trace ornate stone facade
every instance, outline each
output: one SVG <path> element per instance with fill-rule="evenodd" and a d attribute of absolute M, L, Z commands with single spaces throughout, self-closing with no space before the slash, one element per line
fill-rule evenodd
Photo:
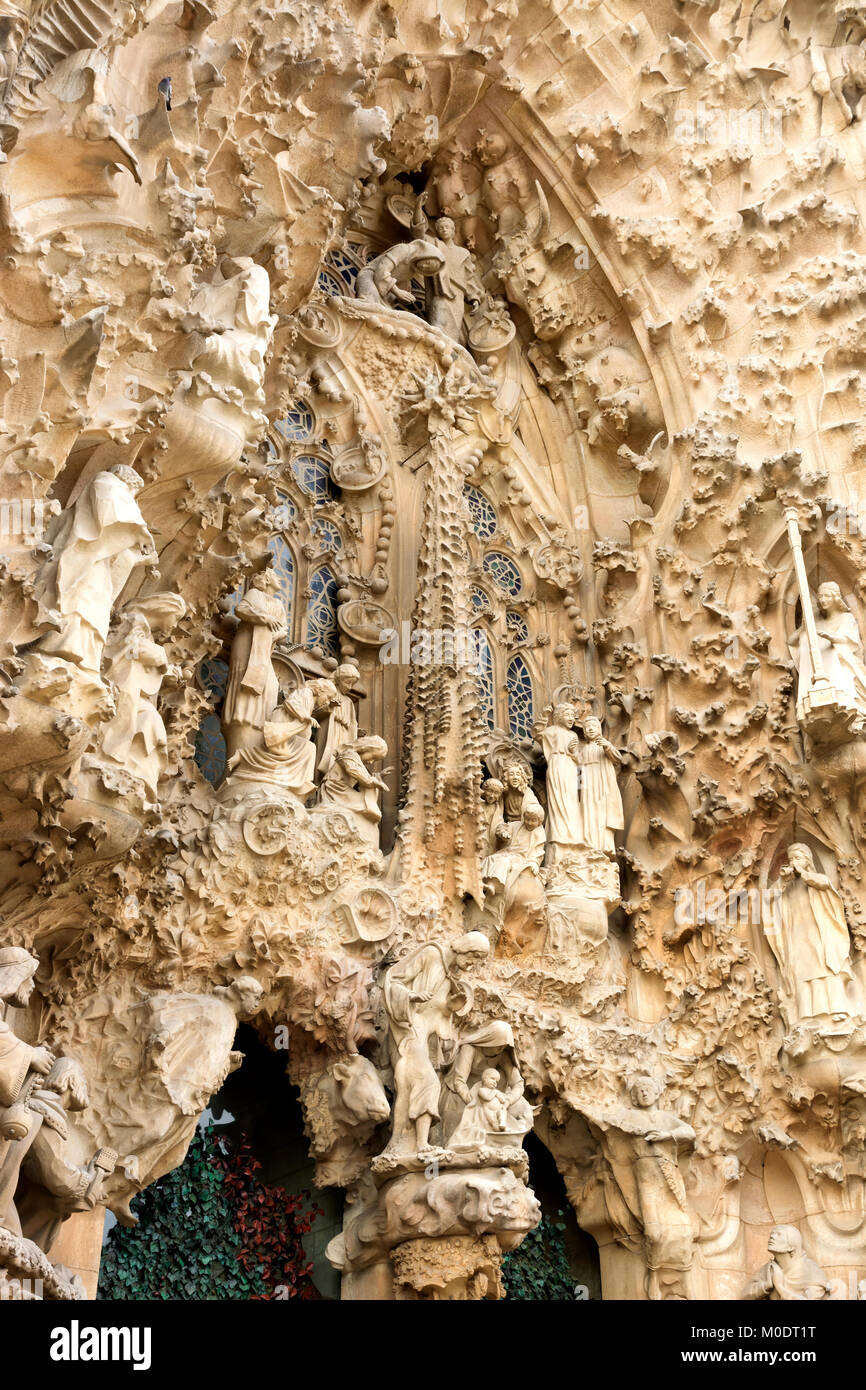
<path fill-rule="evenodd" d="M 232 1068 L 237 1021 L 248 1019 L 266 1043 L 284 1028 L 320 1183 L 346 1188 L 346 1226 L 328 1250 L 349 1299 L 496 1299 L 501 1261 L 539 1221 L 522 1137 L 532 1128 L 556 1161 L 580 1226 L 599 1243 L 604 1297 L 629 1299 L 854 1298 L 866 1272 L 866 475 L 863 185 L 866 11 L 834 0 L 438 1 L 117 6 L 52 1 L 2 5 L 0 355 L 0 1259 L 5 1290 L 37 1276 L 48 1299 L 83 1297 L 85 1287 L 58 1255 L 65 1230 L 106 1206 L 127 1223 L 134 1194 L 182 1161 L 200 1113 Z"/>

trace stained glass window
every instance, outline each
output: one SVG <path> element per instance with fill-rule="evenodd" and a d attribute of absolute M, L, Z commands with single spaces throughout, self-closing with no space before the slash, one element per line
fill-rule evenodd
<path fill-rule="evenodd" d="M 203 774 L 214 786 L 220 781 L 226 770 L 227 752 L 221 726 L 220 713 L 225 698 L 229 669 L 227 663 L 219 659 L 205 659 L 199 669 L 199 676 L 203 687 L 214 702 L 214 709 L 203 717 L 196 732 L 194 759 Z"/>
<path fill-rule="evenodd" d="M 515 644 L 526 644 L 529 640 L 529 634 L 528 625 L 520 613 L 510 610 L 506 614 L 506 622 L 507 632 Z"/>
<path fill-rule="evenodd" d="M 509 731 L 514 738 L 526 738 L 531 737 L 534 719 L 532 686 L 530 674 L 526 664 L 522 657 L 518 655 L 509 662 L 506 674 Z"/>
<path fill-rule="evenodd" d="M 522 587 L 522 582 L 520 572 L 516 564 L 507 556 L 499 552 L 489 552 L 484 558 L 482 564 L 483 571 L 508 595 L 515 596 L 519 593 Z"/>
<path fill-rule="evenodd" d="M 463 489 L 464 495 L 470 514 L 473 530 L 478 537 L 483 540 L 489 539 L 495 532 L 497 528 L 497 516 L 495 508 L 486 496 L 472 485 L 466 484 Z"/>
<path fill-rule="evenodd" d="M 326 257 L 325 264 L 328 270 L 334 272 L 339 278 L 342 283 L 340 292 L 354 294 L 358 268 L 354 261 L 344 252 L 340 250 L 334 250 Z"/>
<path fill-rule="evenodd" d="M 339 659 L 339 632 L 337 620 L 337 581 L 331 570 L 326 565 L 314 572 L 310 578 L 311 597 L 308 602 L 306 644 L 307 648 L 320 647 L 327 656 Z"/>
<path fill-rule="evenodd" d="M 318 505 L 335 499 L 336 491 L 332 482 L 328 461 L 319 457 L 307 454 L 296 457 L 292 462 L 292 470 L 301 489 L 314 500 L 314 504 Z"/>
<path fill-rule="evenodd" d="M 496 727 L 494 700 L 493 669 L 492 654 L 488 638 L 483 629 L 476 629 L 477 650 L 479 661 L 479 669 L 476 675 L 481 706 L 482 721 L 492 730 Z"/>
<path fill-rule="evenodd" d="M 322 269 L 318 272 L 317 280 L 318 288 L 327 294 L 342 297 L 345 292 L 345 287 L 340 279 L 335 275 L 326 270 Z"/>
<path fill-rule="evenodd" d="M 268 543 L 268 548 L 273 558 L 272 567 L 279 579 L 281 595 L 285 609 L 288 628 L 290 633 L 292 629 L 292 617 L 294 593 L 294 563 L 291 550 L 284 538 L 280 535 L 271 537 Z"/>
<path fill-rule="evenodd" d="M 286 439 L 297 442 L 305 442 L 312 437 L 315 427 L 315 419 L 308 405 L 303 401 L 299 401 L 292 406 L 283 419 L 275 422 L 275 427 Z"/>
<path fill-rule="evenodd" d="M 332 521 L 323 519 L 314 519 L 312 523 L 312 533 L 318 539 L 320 551 L 341 551 L 343 543 L 338 527 Z"/>
<path fill-rule="evenodd" d="M 488 614 L 492 611 L 489 598 L 483 589 L 477 586 L 472 586 L 470 593 L 470 599 L 475 615 Z"/>

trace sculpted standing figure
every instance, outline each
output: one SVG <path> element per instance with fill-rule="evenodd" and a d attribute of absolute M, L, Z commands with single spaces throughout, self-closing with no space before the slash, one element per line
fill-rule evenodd
<path fill-rule="evenodd" d="M 41 637 L 35 646 L 38 653 L 60 657 L 98 675 L 113 606 L 136 567 L 157 562 L 158 557 L 150 533 L 135 499 L 143 484 L 139 474 L 124 464 L 96 474 L 84 488 L 73 506 L 62 511 L 52 524 L 47 536 L 54 553 L 37 580 L 36 594 L 59 620 L 59 627 Z"/>
<path fill-rule="evenodd" d="M 678 1161 L 680 1153 L 694 1147 L 696 1138 L 694 1130 L 673 1112 L 656 1107 L 662 1086 L 649 1076 L 636 1076 L 628 1083 L 629 1104 L 607 1109 L 583 1108 L 592 1129 L 598 1132 L 607 1166 L 605 1177 L 605 1197 L 612 1225 L 621 1231 L 624 1244 L 640 1238 L 647 1266 L 646 1287 L 648 1299 L 664 1298 L 663 1285 L 676 1287 L 693 1262 L 694 1230 Z M 684 1296 L 679 1288 L 674 1296 Z"/>
<path fill-rule="evenodd" d="M 272 661 L 273 646 L 287 636 L 286 614 L 278 575 L 270 568 L 253 576 L 246 592 L 234 609 L 239 625 L 232 644 L 228 679 L 223 714 L 223 722 L 228 754 L 233 755 L 239 748 L 252 746 L 259 741 L 265 722 L 278 703 L 279 687 Z"/>
<path fill-rule="evenodd" d="M 45 1046 L 33 1047 L 18 1039 L 5 1019 L 0 1021 L 0 1226 L 20 1235 L 20 1227 L 13 1203 L 20 1164 L 33 1128 L 33 1115 L 25 1104 L 36 1077 L 48 1075 L 54 1063 L 54 1056 Z M 33 990 L 38 961 L 21 947 L 0 948 L 0 999 L 6 1007 L 26 1007 Z"/>
<path fill-rule="evenodd" d="M 602 850 L 611 855 L 615 851 L 614 831 L 624 827 L 622 800 L 617 783 L 615 767 L 621 760 L 619 754 L 603 736 L 601 721 L 595 717 L 589 717 L 584 720 L 583 730 L 586 741 L 580 751 L 581 781 L 581 804 L 584 842 L 588 847 Z"/>
<path fill-rule="evenodd" d="M 437 942 L 418 947 L 388 970 L 384 979 L 384 1002 L 388 1019 L 395 1092 L 392 1136 L 385 1152 L 396 1154 L 428 1151 L 431 1125 L 440 1118 L 441 1069 L 456 1039 L 455 1014 L 465 1005 L 466 987 L 461 977 L 470 966 L 489 955 L 489 940 L 480 932 L 469 932 L 446 947 Z"/>
<path fill-rule="evenodd" d="M 179 668 L 169 666 L 165 649 L 153 636 L 151 621 L 169 628 L 185 614 L 186 603 L 178 594 L 166 593 L 152 596 L 129 605 L 117 630 L 106 645 L 106 673 L 116 688 L 116 714 L 101 730 L 100 744 L 102 754 L 143 781 L 151 801 L 156 803 L 158 778 L 166 766 L 167 742 L 165 726 L 154 702 L 166 675 L 179 677 Z"/>
<path fill-rule="evenodd" d="M 459 343 L 464 337 L 464 321 L 467 304 L 475 308 L 484 298 L 484 290 L 479 278 L 472 254 L 455 241 L 455 223 L 449 216 L 441 216 L 435 220 L 435 237 L 430 235 L 427 217 L 424 212 L 425 192 L 418 197 L 411 229 L 415 236 L 429 241 L 441 255 L 443 263 L 441 270 L 429 279 L 427 291 L 427 320 Z"/>
<path fill-rule="evenodd" d="M 802 1237 L 797 1227 L 784 1225 L 773 1227 L 767 1246 L 772 1259 L 760 1269 L 741 1294 L 742 1300 L 799 1301 L 822 1301 L 832 1297 L 832 1287 L 823 1270 L 805 1254 Z"/>
<path fill-rule="evenodd" d="M 818 614 L 816 624 L 824 673 L 835 690 L 841 693 L 847 703 L 857 709 L 862 720 L 866 720 L 866 667 L 860 633 L 856 618 L 844 601 L 839 585 L 834 582 L 824 582 L 817 589 Z M 811 687 L 813 678 L 813 664 L 805 629 L 801 629 L 795 636 L 794 643 L 798 656 L 798 706 Z"/>
<path fill-rule="evenodd" d="M 555 707 L 551 724 L 540 731 L 539 737 L 547 764 L 547 838 L 553 858 L 567 848 L 584 844 L 584 829 L 580 798 L 580 743 L 574 732 L 575 712 L 573 705 L 563 702 Z"/>
<path fill-rule="evenodd" d="M 850 954 L 850 941 L 842 899 L 827 876 L 817 871 L 811 849 L 806 844 L 794 843 L 788 849 L 789 864 L 780 875 L 781 892 L 774 896 L 772 919 L 765 929 L 772 951 L 778 962 L 787 994 L 795 1006 L 797 1021 L 829 1015 L 839 1023 L 851 1014 L 847 986 L 853 978 Z"/>

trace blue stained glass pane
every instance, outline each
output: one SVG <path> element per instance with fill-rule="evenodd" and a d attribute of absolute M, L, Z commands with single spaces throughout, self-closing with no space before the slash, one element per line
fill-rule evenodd
<path fill-rule="evenodd" d="M 194 747 L 194 759 L 204 776 L 214 785 L 223 777 L 226 768 L 227 752 L 219 715 L 225 697 L 229 668 L 227 663 L 220 659 L 210 658 L 203 661 L 199 669 L 199 676 L 203 687 L 214 702 L 214 709 L 203 717 L 196 732 Z"/>
<path fill-rule="evenodd" d="M 291 551 L 287 543 L 282 536 L 274 536 L 268 542 L 268 548 L 273 558 L 272 567 L 279 579 L 281 593 L 287 620 L 287 624 L 291 634 L 294 591 L 294 563 Z"/>
<path fill-rule="evenodd" d="M 496 728 L 495 716 L 493 678 L 493 662 L 489 641 L 485 632 L 481 629 L 476 629 L 478 647 L 477 651 L 480 669 L 476 676 L 481 706 L 482 721 L 492 730 Z"/>
<path fill-rule="evenodd" d="M 320 550 L 340 551 L 343 545 L 342 538 L 336 524 L 328 520 L 320 519 L 314 519 L 312 523 L 312 534 L 318 538 Z"/>
<path fill-rule="evenodd" d="M 349 255 L 340 250 L 334 250 L 326 257 L 325 264 L 329 270 L 335 272 L 342 282 L 342 293 L 346 294 L 346 289 L 353 295 L 355 291 L 355 283 L 359 268 Z"/>
<path fill-rule="evenodd" d="M 514 642 L 518 644 L 523 644 L 529 642 L 529 633 L 528 626 L 522 615 L 514 611 L 510 610 L 506 612 L 506 627 Z"/>
<path fill-rule="evenodd" d="M 507 594 L 514 596 L 520 593 L 522 582 L 520 572 L 516 564 L 507 556 L 499 552 L 490 552 L 483 557 L 482 570 Z"/>
<path fill-rule="evenodd" d="M 336 490 L 332 482 L 328 461 L 314 455 L 299 455 L 292 462 L 292 470 L 301 489 L 314 500 L 315 506 L 336 499 Z"/>
<path fill-rule="evenodd" d="M 297 442 L 303 442 L 308 440 L 312 437 L 315 427 L 315 420 L 312 412 L 306 402 L 299 401 L 289 410 L 284 418 L 275 422 L 275 427 L 286 439 Z"/>
<path fill-rule="evenodd" d="M 219 705 L 224 698 L 227 686 L 229 668 L 227 663 L 221 659 L 207 658 L 201 664 L 199 672 L 201 683 L 207 693 L 215 698 Z"/>
<path fill-rule="evenodd" d="M 491 609 L 490 601 L 484 590 L 477 586 L 473 586 L 470 591 L 470 601 L 476 614 L 490 613 Z"/>
<path fill-rule="evenodd" d="M 320 270 L 318 274 L 317 281 L 318 287 L 329 295 L 342 296 L 345 291 L 345 287 L 339 278 L 325 270 Z"/>
<path fill-rule="evenodd" d="M 337 581 L 329 568 L 325 566 L 313 573 L 310 579 L 311 596 L 308 605 L 306 643 L 307 648 L 320 647 L 326 655 L 339 660 L 339 632 L 337 620 Z"/>
<path fill-rule="evenodd" d="M 487 540 L 494 534 L 497 528 L 497 514 L 493 505 L 485 495 L 472 485 L 466 484 L 464 488 L 464 495 L 470 514 L 473 530 L 480 539 Z"/>
<path fill-rule="evenodd" d="M 509 729 L 513 737 L 526 738 L 531 736 L 534 719 L 532 686 L 530 673 L 524 659 L 518 655 L 510 661 L 507 668 L 506 677 Z"/>
<path fill-rule="evenodd" d="M 196 732 L 194 760 L 205 777 L 215 786 L 226 772 L 227 751 L 218 714 L 210 713 L 204 717 Z"/>

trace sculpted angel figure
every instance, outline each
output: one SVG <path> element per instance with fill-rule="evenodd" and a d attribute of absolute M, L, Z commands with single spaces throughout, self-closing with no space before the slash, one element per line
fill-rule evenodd
<path fill-rule="evenodd" d="M 861 717 L 860 726 L 866 721 L 866 667 L 862 642 L 857 620 L 843 599 L 839 585 L 834 582 L 824 582 L 817 589 L 818 613 L 816 623 L 823 668 L 831 686 L 842 693 L 847 703 L 857 709 Z M 805 629 L 800 629 L 790 644 L 796 651 L 798 663 L 798 705 L 809 691 L 813 680 L 813 664 Z"/>
<path fill-rule="evenodd" d="M 781 891 L 774 895 L 771 920 L 765 927 L 766 936 L 778 963 L 787 994 L 795 1006 L 798 1021 L 829 1015 L 839 1023 L 853 1012 L 847 989 L 853 978 L 850 950 L 851 946 L 842 899 L 828 877 L 816 869 L 812 851 L 807 844 L 793 843 L 788 850 L 788 865 L 782 871 L 779 881 Z"/>

